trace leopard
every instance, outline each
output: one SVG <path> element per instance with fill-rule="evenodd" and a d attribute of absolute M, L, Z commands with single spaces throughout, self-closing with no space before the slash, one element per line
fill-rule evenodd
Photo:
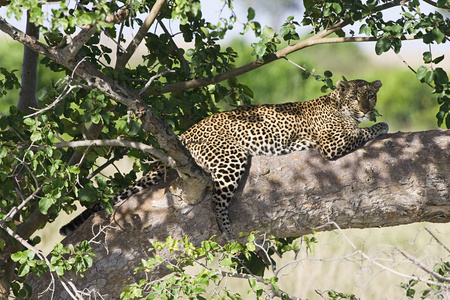
<path fill-rule="evenodd" d="M 233 235 L 228 209 L 231 201 L 237 190 L 252 156 L 275 156 L 308 149 L 315 149 L 326 159 L 333 160 L 355 150 L 367 142 L 389 132 L 388 123 L 381 122 L 368 127 L 357 127 L 361 122 L 371 120 L 374 115 L 378 92 L 382 85 L 380 80 L 369 82 L 359 79 L 349 81 L 341 80 L 336 83 L 336 87 L 330 93 L 308 101 L 243 106 L 236 109 L 213 114 L 194 125 L 178 137 L 187 149 L 197 164 L 213 177 L 212 200 L 219 230 L 229 236 Z M 116 195 L 113 200 L 115 203 L 123 200 L 160 180 L 164 175 L 164 166 L 160 163 L 156 168 L 134 184 Z M 101 209 L 101 205 L 97 204 L 87 210 L 62 228 L 60 232 L 64 235 L 71 233 L 91 215 Z"/>

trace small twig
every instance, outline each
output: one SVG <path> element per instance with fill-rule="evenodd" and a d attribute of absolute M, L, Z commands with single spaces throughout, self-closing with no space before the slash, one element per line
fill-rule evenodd
<path fill-rule="evenodd" d="M 375 265 L 383 269 L 388 271 L 393 274 L 409 279 L 415 280 L 429 284 L 433 285 L 444 286 L 448 286 L 448 284 L 433 281 L 424 279 L 417 276 L 405 274 L 397 271 L 384 265 L 373 259 L 366 254 L 362 251 L 358 249 L 354 243 L 344 234 L 343 235 L 342 230 L 339 225 L 335 222 L 330 221 L 327 225 L 329 225 L 333 226 L 337 229 L 342 233 L 342 235 L 349 245 L 359 254 L 364 258 L 368 260 L 374 264 Z"/>
<path fill-rule="evenodd" d="M 173 37 L 159 17 L 157 20 L 159 24 L 165 33 L 169 38 L 170 39 L 170 43 L 175 50 L 180 61 L 181 61 L 185 72 L 189 74 L 190 73 L 189 62 L 187 61 L 177 45 L 176 44 L 173 39 Z"/>
<path fill-rule="evenodd" d="M 26 144 L 27 142 L 25 140 L 19 133 L 15 128 L 11 127 L 10 126 L 10 130 L 12 130 L 22 142 L 22 143 Z M 1 117 L 5 117 L 5 116 L 1 111 L 0 114 Z"/>
<path fill-rule="evenodd" d="M 0 224 L 3 224 L 13 219 L 16 213 L 20 211 L 29 201 L 31 201 L 44 186 L 44 184 L 42 184 L 29 196 L 19 205 L 17 207 L 13 207 L 3 218 L 0 222 Z"/>
<path fill-rule="evenodd" d="M 176 71 L 168 69 L 164 72 L 156 74 L 150 78 L 148 82 L 145 85 L 140 91 L 138 94 L 138 96 L 141 96 L 151 85 L 154 80 L 168 73 L 172 73 Z"/>
<path fill-rule="evenodd" d="M 108 160 L 100 166 L 94 171 L 85 178 L 89 180 L 98 174 L 115 161 L 119 159 L 117 156 L 115 156 Z M 125 155 L 126 154 L 128 150 L 125 150 L 120 153 L 123 155 Z"/>
<path fill-rule="evenodd" d="M 315 74 L 314 74 L 310 71 L 303 67 L 290 60 L 286 57 L 282 57 L 286 60 L 295 66 L 306 72 L 308 72 L 313 76 L 315 76 Z"/>
<path fill-rule="evenodd" d="M 27 118 L 40 114 L 55 107 L 58 103 L 68 95 L 70 94 L 72 90 L 79 87 L 79 85 L 71 85 L 71 82 L 74 81 L 75 75 L 75 73 L 77 69 L 85 59 L 86 58 L 82 58 L 77 64 L 73 70 L 71 76 L 67 76 L 65 79 L 67 84 L 66 85 L 62 93 L 57 97 L 53 103 L 46 107 L 42 109 L 38 110 L 34 113 L 24 116 L 24 119 Z M 64 79 L 59 79 L 62 80 Z"/>
<path fill-rule="evenodd" d="M 122 22 L 119 28 L 118 36 L 117 38 L 117 42 L 112 39 L 116 44 L 117 45 L 116 50 L 116 57 L 119 57 L 120 53 L 126 51 L 122 46 L 121 43 L 122 34 L 123 30 L 125 24 Z"/>
<path fill-rule="evenodd" d="M 450 253 L 450 249 L 443 244 L 429 229 L 425 227 L 425 230 L 440 244 L 446 251 Z"/>
<path fill-rule="evenodd" d="M 42 109 L 36 110 L 34 113 L 24 116 L 24 118 L 28 118 L 42 113 L 53 108 L 63 99 L 69 94 L 71 93 L 73 89 L 77 88 L 77 86 L 73 86 L 67 85 L 64 89 L 62 93 L 49 105 L 46 107 Z"/>
<path fill-rule="evenodd" d="M 412 263 L 420 268 L 438 280 L 441 281 L 445 282 L 450 283 L 450 278 L 445 277 L 435 272 L 430 270 L 425 266 L 422 264 L 415 258 L 411 256 L 404 251 L 399 249 L 397 249 L 403 256 L 412 262 Z"/>
<path fill-rule="evenodd" d="M 34 174 L 34 172 L 30 169 L 28 165 L 25 161 L 26 155 L 27 155 L 26 153 L 24 157 L 22 160 L 19 158 L 15 156 L 12 157 L 21 163 L 15 167 L 13 174 L 13 176 L 18 176 L 16 175 L 20 173 L 20 169 L 17 173 L 16 171 L 20 166 L 24 166 L 28 171 L 29 173 L 32 177 L 35 183 L 36 187 L 36 190 L 39 186 L 38 181 Z"/>
<path fill-rule="evenodd" d="M 398 53 L 397 56 L 414 74 L 417 74 L 416 70 L 413 69 L 415 68 L 412 68 Z M 428 86 L 434 89 L 434 88 L 430 83 L 426 83 Z"/>
<path fill-rule="evenodd" d="M 61 283 L 66 291 L 70 296 L 72 299 L 77 300 L 82 300 L 84 299 L 78 290 L 74 285 L 73 283 L 65 279 L 62 278 L 60 278 L 64 280 L 60 280 Z M 70 286 L 71 288 L 68 287 Z"/>

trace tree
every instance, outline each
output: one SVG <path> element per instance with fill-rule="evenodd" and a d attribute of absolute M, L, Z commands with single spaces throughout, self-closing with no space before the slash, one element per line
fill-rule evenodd
<path fill-rule="evenodd" d="M 231 12 L 229 17 L 222 17 L 218 25 L 204 20 L 199 1 L 178 0 L 169 2 L 158 0 L 143 3 L 137 2 L 80 1 L 73 8 L 60 1 L 46 13 L 39 4 L 28 1 L 11 1 L 8 5 L 8 18 L 21 16 L 22 9 L 26 9 L 30 31 L 25 33 L 10 25 L 6 19 L 0 17 L 0 29 L 36 53 L 43 55 L 42 63 L 52 71 L 65 71 L 66 77 L 44 93 L 37 93 L 32 83 L 37 81 L 33 72 L 22 74 L 21 97 L 17 107 L 10 107 L 10 114 L 0 119 L 2 142 L 0 150 L 2 191 L 0 248 L 2 252 L 1 293 L 7 296 L 11 291 L 22 297 L 30 292 L 23 278 L 28 272 L 57 276 L 68 294 L 75 298 L 80 297 L 66 279 L 69 269 L 81 273 L 94 264 L 92 246 L 86 241 L 75 247 L 58 245 L 48 259 L 33 246 L 40 238 L 27 241 L 35 231 L 54 219 L 62 211 L 73 212 L 75 199 L 87 207 L 100 199 L 106 211 L 113 212 L 109 197 L 137 178 L 136 173 L 149 170 L 154 159 L 162 161 L 169 167 L 175 169 L 179 178 L 169 191 L 173 202 L 181 200 L 197 209 L 206 209 L 199 205 L 210 183 L 208 175 L 198 168 L 181 145 L 176 135 L 206 116 L 217 111 L 221 102 L 233 105 L 252 103 L 252 90 L 237 80 L 236 76 L 246 73 L 307 47 L 328 43 L 376 41 L 375 50 L 378 55 L 391 49 L 399 53 L 403 41 L 419 39 L 426 44 L 449 42 L 450 22 L 441 12 L 421 13 L 419 1 L 360 2 L 348 1 L 325 2 L 319 1 L 304 1 L 305 12 L 301 21 L 289 16 L 278 32 L 255 21 L 255 11 L 250 7 L 242 31 L 253 31 L 259 40 L 252 45 L 256 60 L 238 68 L 232 65 L 238 54 L 230 47 L 223 49 L 218 43 L 237 22 L 231 1 L 226 1 L 223 8 Z M 435 135 L 439 136 L 427 150 L 420 141 L 414 145 L 425 151 L 423 157 L 444 157 L 431 162 L 434 169 L 422 173 L 415 167 L 410 172 L 437 183 L 426 187 L 426 192 L 432 194 L 441 209 L 436 212 L 432 203 L 426 202 L 423 210 L 431 209 L 432 214 L 419 214 L 416 220 L 398 218 L 403 212 L 394 211 L 392 220 L 381 222 L 374 217 L 367 218 L 363 226 L 385 226 L 422 220 L 432 216 L 434 221 L 448 222 L 448 169 L 445 150 L 448 145 L 448 131 L 414 134 L 422 140 Z M 431 50 L 423 53 L 424 65 L 416 70 L 418 80 L 431 86 L 441 105 L 437 114 L 438 124 L 450 127 L 450 87 L 447 73 L 438 65 L 445 57 L 434 57 Z M 255 233 L 250 233 L 243 247 L 233 243 L 225 251 L 244 255 L 224 260 L 224 266 L 238 267 L 242 277 L 248 279 L 251 288 L 258 296 L 262 292 L 253 280 L 259 280 L 242 261 L 271 263 L 263 252 L 273 252 L 273 248 L 261 247 L 260 258 L 252 254 L 259 243 Z M 291 239 L 311 231 L 292 230 L 281 223 L 272 224 L 269 217 L 264 219 L 268 227 L 245 222 L 262 216 L 254 212 L 246 211 L 249 215 L 237 217 L 235 226 L 274 235 L 266 239 L 276 248 L 297 250 Z M 211 226 L 195 239 L 195 231 L 181 231 L 193 239 L 192 244 L 184 243 L 183 248 L 207 247 L 194 252 L 201 256 L 220 246 L 201 242 L 219 232 Z M 125 155 L 134 159 L 133 170 L 125 176 L 118 172 L 108 180 L 99 175 L 103 168 Z M 1 68 L 0 96 L 20 84 L 14 71 Z M 321 77 L 301 66 L 305 78 L 312 77 L 324 83 L 323 92 L 333 88 L 332 72 L 327 71 Z M 448 289 L 448 273 L 433 272 L 436 286 L 443 290 Z M 146 51 L 138 65 L 131 67 L 130 58 L 137 55 L 137 46 L 145 41 Z M 402 11 L 398 20 L 384 19 L 383 12 L 394 7 L 400 7 Z M 289 297 L 276 287 L 276 279 L 266 282 L 271 296 Z M 89 238 L 90 229 L 82 229 L 73 237 L 73 243 Z M 131 41 L 125 41 L 124 28 L 139 28 Z M 157 242 L 163 242 L 170 232 L 168 218 Z M 193 45 L 187 51 L 177 46 L 176 36 Z M 431 5 L 448 11 L 449 1 L 426 2 Z M 301 40 L 297 31 L 303 27 L 311 29 L 311 35 Z M 107 36 L 116 42 L 115 50 L 101 41 L 100 36 Z M 365 178 L 371 182 L 381 179 L 369 168 Z M 372 151 L 387 153 L 389 147 L 372 144 Z M 179 20 L 179 31 L 172 33 L 170 20 Z M 360 21 L 359 35 L 347 27 Z M 32 59 L 24 55 L 24 66 L 37 64 Z M 144 216 L 126 222 L 138 227 Z M 403 136 L 391 136 L 393 146 L 399 144 Z M 177 215 L 176 224 L 194 220 Z M 32 97 L 38 94 L 38 110 L 28 110 L 35 106 Z M 37 39 L 36 27 L 46 40 L 45 44 Z M 212 213 L 199 214 L 211 222 Z M 351 160 L 363 152 L 356 152 L 347 156 Z M 244 192 L 241 202 L 252 201 Z M 152 269 L 155 262 L 148 262 L 144 269 Z M 174 248 L 179 244 L 168 241 L 167 246 Z M 142 291 L 135 287 L 128 290 L 137 294 Z M 281 38 L 289 44 L 280 49 Z M 373 154 L 378 162 L 388 160 Z M 156 243 L 154 247 L 161 252 L 164 247 Z M 111 296 L 118 296 L 116 291 L 105 291 Z M 108 161 L 99 166 L 99 158 L 104 158 Z M 175 266 L 170 271 L 182 270 L 182 266 Z M 171 184 L 172 175 L 168 174 L 167 185 Z M 325 187 L 316 197 L 324 197 Z M 349 216 L 344 214 L 342 222 L 348 222 Z M 307 225 L 323 225 L 324 220 Z M 188 212 L 192 207 L 188 206 L 180 212 Z M 335 162 L 342 165 L 346 157 Z M 147 14 L 142 21 L 140 14 Z M 341 221 L 332 224 L 342 225 Z"/>

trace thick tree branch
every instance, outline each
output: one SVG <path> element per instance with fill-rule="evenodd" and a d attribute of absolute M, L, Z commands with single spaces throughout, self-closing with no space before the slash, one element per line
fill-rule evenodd
<path fill-rule="evenodd" d="M 332 230 L 336 228 L 335 224 L 341 228 L 362 228 L 392 226 L 417 222 L 450 222 L 450 167 L 448 151 L 450 144 L 450 130 L 436 130 L 424 132 L 390 134 L 370 142 L 362 148 L 334 161 L 325 160 L 315 151 L 303 151 L 277 157 L 254 157 L 247 178 L 231 205 L 230 212 L 234 232 L 257 230 L 272 233 L 279 237 L 302 236 L 316 230 Z M 99 291 L 111 291 L 110 297 L 118 295 L 125 284 L 139 281 L 139 274 L 132 274 L 133 268 L 139 266 L 141 257 L 146 260 L 151 241 L 164 241 L 170 234 L 175 240 L 187 236 L 195 246 L 215 234 L 219 234 L 211 204 L 207 199 L 196 205 L 190 206 L 178 198 L 177 181 L 175 174 L 168 176 L 166 183 L 161 183 L 134 196 L 125 202 L 111 218 L 102 213 L 91 219 L 64 241 L 74 243 L 85 239 L 89 240 L 92 235 L 92 228 L 98 232 L 98 225 L 117 227 L 105 236 L 109 252 L 117 255 L 107 254 L 103 246 L 97 246 L 96 250 L 99 257 L 95 267 L 88 271 L 83 278 L 77 278 L 78 287 L 95 287 Z M 159 278 L 169 271 L 165 268 L 159 268 L 152 272 L 152 278 Z M 32 285 L 37 289 L 40 283 L 36 281 Z"/>
<path fill-rule="evenodd" d="M 443 9 L 450 9 L 450 7 L 447 5 L 445 5 L 441 7 L 438 6 L 437 3 L 431 0 L 424 0 L 424 2 L 425 2 L 432 6 L 436 8 Z"/>
<path fill-rule="evenodd" d="M 82 29 L 67 45 L 67 46 L 58 51 L 60 56 L 61 57 L 67 61 L 71 61 L 74 60 L 79 51 L 84 45 L 96 32 L 96 28 L 97 27 L 88 25 L 83 28 Z"/>
<path fill-rule="evenodd" d="M 157 0 L 153 6 L 150 12 L 139 29 L 138 32 L 132 41 L 131 41 L 126 50 L 122 55 L 118 56 L 116 63 L 116 70 L 122 70 L 125 66 L 131 57 L 135 52 L 135 51 L 142 41 L 156 18 L 165 2 L 165 0 Z"/>

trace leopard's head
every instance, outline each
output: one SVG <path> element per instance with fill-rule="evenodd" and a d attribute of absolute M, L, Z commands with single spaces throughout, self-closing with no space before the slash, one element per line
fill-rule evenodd
<path fill-rule="evenodd" d="M 347 114 L 359 122 L 369 121 L 373 114 L 377 99 L 377 95 L 376 95 L 382 84 L 380 80 L 369 82 L 362 80 L 352 80 L 347 82 L 343 81 L 338 81 L 336 85 L 336 92 L 338 93 L 341 106 L 341 109 Z"/>

